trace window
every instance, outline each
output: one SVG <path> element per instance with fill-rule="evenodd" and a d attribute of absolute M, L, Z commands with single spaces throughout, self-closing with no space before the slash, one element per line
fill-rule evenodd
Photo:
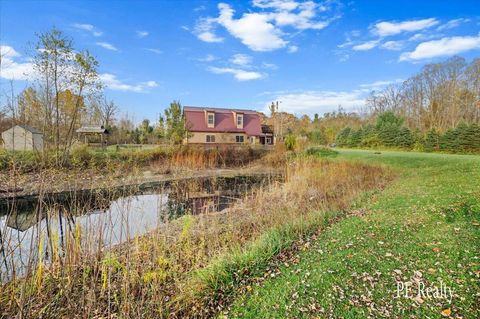
<path fill-rule="evenodd" d="M 206 142 L 209 143 L 215 143 L 215 135 L 206 135 Z"/>
<path fill-rule="evenodd" d="M 236 138 L 236 143 L 244 143 L 244 136 L 242 135 L 237 135 Z"/>
<path fill-rule="evenodd" d="M 242 128 L 243 128 L 243 114 L 237 114 L 237 127 Z"/>
<path fill-rule="evenodd" d="M 209 127 L 213 127 L 214 126 L 214 122 L 215 118 L 214 119 L 214 114 L 210 113 L 207 116 L 207 123 Z"/>
<path fill-rule="evenodd" d="M 267 137 L 266 140 L 266 144 L 268 145 L 272 144 L 272 142 L 270 137 Z"/>

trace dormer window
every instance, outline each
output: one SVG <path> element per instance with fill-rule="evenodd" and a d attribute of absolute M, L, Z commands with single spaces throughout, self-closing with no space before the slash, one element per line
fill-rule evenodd
<path fill-rule="evenodd" d="M 215 126 L 215 114 L 213 113 L 207 113 L 207 127 L 212 128 Z"/>
<path fill-rule="evenodd" d="M 236 119 L 237 128 L 243 128 L 243 114 L 238 114 L 237 112 L 237 121 Z"/>

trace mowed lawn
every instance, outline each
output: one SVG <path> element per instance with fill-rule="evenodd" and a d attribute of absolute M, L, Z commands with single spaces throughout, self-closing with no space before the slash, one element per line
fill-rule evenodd
<path fill-rule="evenodd" d="M 337 160 L 355 160 L 389 166 L 398 174 L 397 178 L 382 192 L 354 207 L 360 214 L 346 218 L 330 227 L 309 243 L 292 261 L 281 264 L 275 277 L 269 278 L 259 286 L 248 287 L 249 292 L 237 297 L 226 316 L 230 318 L 303 318 L 480 318 L 480 156 L 392 152 L 383 152 L 376 154 L 372 151 L 342 150 Z M 403 289 L 399 296 L 397 291 L 408 283 L 412 285 L 407 297 Z"/>

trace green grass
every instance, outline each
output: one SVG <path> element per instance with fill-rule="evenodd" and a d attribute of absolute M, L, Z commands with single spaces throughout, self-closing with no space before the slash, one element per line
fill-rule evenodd
<path fill-rule="evenodd" d="M 250 318 L 368 318 L 406 318 L 411 317 L 438 318 L 450 311 L 451 317 L 480 318 L 479 255 L 480 239 L 480 156 L 393 152 L 386 151 L 376 155 L 373 151 L 341 150 L 337 160 L 356 160 L 390 166 L 398 172 L 398 178 L 383 192 L 361 206 L 367 215 L 347 218 L 333 225 L 314 239 L 305 251 L 300 252 L 292 261 L 279 265 L 274 278 L 269 278 L 251 289 L 248 293 L 240 294 L 232 305 L 227 317 Z M 446 298 L 397 298 L 397 281 L 414 283 L 416 278 L 429 287 L 440 287 L 440 281 L 453 290 L 454 295 L 451 303 Z M 412 297 L 416 296 L 416 291 L 412 291 Z"/>

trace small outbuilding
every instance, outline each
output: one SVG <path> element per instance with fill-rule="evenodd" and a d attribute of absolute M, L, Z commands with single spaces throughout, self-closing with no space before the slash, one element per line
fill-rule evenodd
<path fill-rule="evenodd" d="M 37 150 L 39 151 L 43 149 L 43 133 L 39 130 L 34 128 L 27 125 L 16 125 L 1 133 L 3 143 L 3 147 L 7 150 L 25 151 L 32 150 Z"/>
<path fill-rule="evenodd" d="M 93 142 L 96 143 L 100 142 L 102 148 L 107 141 L 107 136 L 109 135 L 109 131 L 102 125 L 83 125 L 83 126 L 76 130 L 76 132 L 78 135 L 78 139 L 86 144 L 89 144 Z"/>

